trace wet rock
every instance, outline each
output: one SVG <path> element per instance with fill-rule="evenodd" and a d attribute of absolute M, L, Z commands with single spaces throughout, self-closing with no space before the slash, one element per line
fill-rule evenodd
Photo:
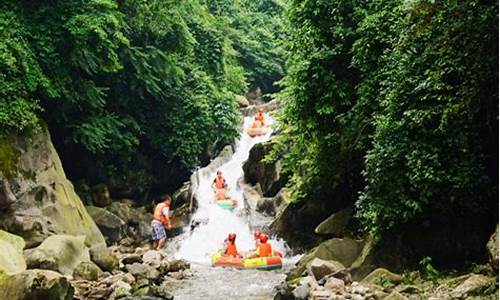
<path fill-rule="evenodd" d="M 97 281 L 102 275 L 102 271 L 97 265 L 92 262 L 81 262 L 81 263 L 77 265 L 73 272 L 73 278 L 76 280 L 80 280 Z"/>
<path fill-rule="evenodd" d="M 145 264 L 155 268 L 157 268 L 159 267 L 163 257 L 162 256 L 159 251 L 153 250 L 149 250 L 142 256 L 142 260 L 143 264 Z"/>
<path fill-rule="evenodd" d="M 181 271 L 176 271 L 178 272 L 173 272 L 169 273 L 169 276 L 175 279 L 176 280 L 181 280 L 185 278 L 184 273 Z"/>
<path fill-rule="evenodd" d="M 302 285 L 300 285 L 293 290 L 292 293 L 294 299 L 299 300 L 307 300 L 309 295 L 310 289 L 310 288 L 308 285 L 304 284 Z"/>
<path fill-rule="evenodd" d="M 10 274 L 24 271 L 27 268 L 25 260 L 23 256 L 23 249 L 25 245 L 24 240 L 20 237 L 16 235 L 11 234 L 5 231 L 0 230 L 0 273 L 4 272 Z"/>
<path fill-rule="evenodd" d="M 243 190 L 243 197 L 245 201 L 246 206 L 247 206 L 252 210 L 256 210 L 257 207 L 259 203 L 263 198 L 262 192 L 259 184 L 255 185 L 256 186 L 251 186 L 247 184 L 243 184 L 239 186 L 241 186 Z"/>
<path fill-rule="evenodd" d="M 498 249 L 499 242 L 498 238 L 499 228 L 498 223 L 495 231 L 492 235 L 489 240 L 487 244 L 487 248 L 490 262 L 491 266 L 497 271 L 498 271 L 499 265 L 499 247 Z"/>
<path fill-rule="evenodd" d="M 92 188 L 93 203 L 97 206 L 100 207 L 105 207 L 111 204 L 112 203 L 112 199 L 111 199 L 109 190 L 106 184 L 98 184 Z"/>
<path fill-rule="evenodd" d="M 259 183 L 261 187 L 264 196 L 268 197 L 272 197 L 286 184 L 288 177 L 281 172 L 281 163 L 279 160 L 271 162 L 264 161 L 264 157 L 272 150 L 274 141 L 268 141 L 270 142 L 256 144 L 250 151 L 248 159 L 243 165 L 244 175 L 245 181 L 253 185 Z"/>
<path fill-rule="evenodd" d="M 323 290 L 313 290 L 310 294 L 310 299 L 315 300 L 328 300 L 332 295 L 331 291 Z"/>
<path fill-rule="evenodd" d="M 373 284 L 382 285 L 390 283 L 390 284 L 397 285 L 402 282 L 403 278 L 402 276 L 391 272 L 386 269 L 382 268 L 377 268 L 377 269 L 373 271 L 362 280 L 361 283 L 371 283 Z"/>
<path fill-rule="evenodd" d="M 391 292 L 388 296 L 383 299 L 387 300 L 407 300 L 409 299 L 398 292 L 396 291 Z"/>
<path fill-rule="evenodd" d="M 89 251 L 91 260 L 104 271 L 107 271 L 111 272 L 119 268 L 119 261 L 116 255 L 112 253 L 110 249 L 107 248 L 103 245 L 93 245 Z"/>
<path fill-rule="evenodd" d="M 104 244 L 104 238 L 82 204 L 71 183 L 66 177 L 60 159 L 53 146 L 48 131 L 43 127 L 40 131 L 30 136 L 26 133 L 18 134 L 13 134 L 1 142 L 5 146 L 16 156 L 12 163 L 11 177 L 0 173 L 0 201 L 8 203 L 9 209 L 0 211 L 0 222 L 3 229 L 23 237 L 29 249 L 37 246 L 48 237 L 55 234 L 86 235 L 88 244 Z"/>
<path fill-rule="evenodd" d="M 109 243 L 114 243 L 119 241 L 123 238 L 125 233 L 126 223 L 121 219 L 106 209 L 94 206 L 87 206 L 86 208 L 88 212 Z"/>
<path fill-rule="evenodd" d="M 154 268 L 153 267 L 138 263 L 134 263 L 125 266 L 127 271 L 131 274 L 136 278 L 147 278 L 145 279 L 155 280 L 159 278 L 161 273 Z"/>
<path fill-rule="evenodd" d="M 348 207 L 332 214 L 332 215 L 318 225 L 315 229 L 315 233 L 319 235 L 328 235 L 332 236 L 341 237 L 345 234 L 346 228 L 353 216 L 354 210 L 350 207 Z"/>
<path fill-rule="evenodd" d="M 0 276 L 0 299 L 17 300 L 26 300 L 24 299 L 41 300 L 47 299 L 54 300 L 72 300 L 73 298 L 74 290 L 67 279 L 62 275 L 56 272 L 48 270 L 28 270 L 12 275 L 6 275 Z"/>
<path fill-rule="evenodd" d="M 53 235 L 48 238 L 39 246 L 31 251 L 25 252 L 27 265 L 29 269 L 35 269 L 39 268 L 57 271 L 65 275 L 72 275 L 76 266 L 82 262 L 90 262 L 89 250 L 85 245 L 85 236 Z"/>
<path fill-rule="evenodd" d="M 171 295 L 164 295 L 161 297 L 152 296 L 148 295 L 133 295 L 135 296 L 130 296 L 122 298 L 120 299 L 123 300 L 172 300 L 175 298 Z"/>
<path fill-rule="evenodd" d="M 74 280 L 70 283 L 75 289 L 75 293 L 74 298 L 77 299 L 94 300 L 107 299 L 112 291 L 107 281 L 105 280 L 98 281 L 78 280 Z"/>
<path fill-rule="evenodd" d="M 487 276 L 475 274 L 471 276 L 461 284 L 454 289 L 450 294 L 455 298 L 465 298 L 469 296 L 474 296 L 479 294 L 483 291 L 489 288 L 495 282 L 494 278 L 487 277 Z"/>
<path fill-rule="evenodd" d="M 124 246 L 123 245 L 119 246 L 119 252 L 126 254 L 133 254 L 135 253 L 135 249 L 133 247 L 129 246 Z"/>
<path fill-rule="evenodd" d="M 166 268 L 167 272 L 175 272 L 185 270 L 190 268 L 190 263 L 184 260 L 172 260 L 168 262 L 168 267 Z"/>
<path fill-rule="evenodd" d="M 129 264 L 138 263 L 142 263 L 142 258 L 140 255 L 136 254 L 128 254 L 121 259 L 121 263 L 125 265 Z"/>
<path fill-rule="evenodd" d="M 331 261 L 323 260 L 318 258 L 314 258 L 311 262 L 307 264 L 307 270 L 310 275 L 314 276 L 315 279 L 318 280 L 329 274 L 345 269 L 345 267 L 340 263 L 336 261 Z"/>

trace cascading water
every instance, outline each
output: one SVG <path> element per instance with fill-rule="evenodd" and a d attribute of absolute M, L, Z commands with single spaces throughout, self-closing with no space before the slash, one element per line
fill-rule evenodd
<path fill-rule="evenodd" d="M 236 245 L 239 251 L 247 251 L 255 248 L 253 237 L 253 229 L 245 212 L 243 195 L 242 191 L 238 186 L 238 181 L 243 175 L 242 165 L 248 157 L 250 149 L 256 144 L 270 140 L 270 132 L 264 136 L 250 138 L 244 130 L 236 146 L 235 152 L 229 161 L 221 165 L 218 169 L 222 171 L 230 190 L 229 195 L 238 202 L 237 209 L 233 212 L 222 209 L 214 203 L 214 195 L 211 185 L 216 175 L 216 169 L 212 167 L 207 167 L 198 171 L 200 180 L 196 193 L 198 204 L 198 209 L 192 219 L 205 220 L 203 224 L 197 227 L 190 233 L 181 238 L 179 249 L 175 256 L 191 262 L 194 275 L 187 283 L 174 291 L 175 299 L 235 299 L 272 299 L 273 289 L 284 277 L 283 271 L 238 270 L 230 268 L 211 267 L 210 258 L 212 254 L 220 249 L 223 241 L 229 233 L 237 233 Z M 275 240 L 269 240 L 273 248 L 285 253 L 285 243 Z M 247 117 L 244 121 L 244 129 L 248 128 L 253 119 Z M 284 259 L 284 265 L 291 264 L 293 259 Z"/>

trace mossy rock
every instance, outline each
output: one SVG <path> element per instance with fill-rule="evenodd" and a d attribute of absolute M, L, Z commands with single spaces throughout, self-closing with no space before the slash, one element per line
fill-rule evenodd
<path fill-rule="evenodd" d="M 7 178 L 13 178 L 18 174 L 18 170 L 17 166 L 19 159 L 20 155 L 20 151 L 14 147 L 11 140 L 8 136 L 0 134 L 0 174 Z"/>
<path fill-rule="evenodd" d="M 27 299 L 34 300 L 73 300 L 74 289 L 66 278 L 59 273 L 47 270 L 27 270 L 13 275 L 7 275 L 0 273 L 0 299 L 17 300 L 23 300 Z"/>
<path fill-rule="evenodd" d="M 0 229 L 0 272 L 4 272 L 10 274 L 21 272 L 26 270 L 26 264 L 25 260 L 23 256 L 23 249 L 25 245 L 24 241 L 21 237 L 14 235 Z"/>

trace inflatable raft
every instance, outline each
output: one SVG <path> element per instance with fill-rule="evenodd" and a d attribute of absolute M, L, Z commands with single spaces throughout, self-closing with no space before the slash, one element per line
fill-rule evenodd
<path fill-rule="evenodd" d="M 280 269 L 282 266 L 282 260 L 280 256 L 264 257 L 253 258 L 247 259 L 228 256 L 224 256 L 219 252 L 217 252 L 212 255 L 211 261 L 213 266 L 234 267 L 240 269 L 256 269 L 269 270 Z"/>
<path fill-rule="evenodd" d="M 237 205 L 237 202 L 238 201 L 229 199 L 230 200 L 217 200 L 217 205 L 222 208 L 225 209 L 229 210 L 231 211 L 235 209 Z"/>
<path fill-rule="evenodd" d="M 247 131 L 248 135 L 252 137 L 259 136 L 261 136 L 267 134 L 269 129 L 266 127 L 262 127 L 252 128 L 253 127 L 247 129 Z"/>

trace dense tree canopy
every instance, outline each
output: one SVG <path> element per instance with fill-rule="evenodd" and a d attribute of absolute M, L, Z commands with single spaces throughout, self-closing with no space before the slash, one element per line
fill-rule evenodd
<path fill-rule="evenodd" d="M 339 201 L 338 194 L 347 194 L 351 204 L 357 199 L 357 214 L 366 229 L 378 232 L 431 215 L 458 217 L 496 212 L 498 189 L 497 151 L 498 147 L 498 6 L 494 1 L 318 1 L 292 1 L 287 12 L 287 47 L 290 52 L 288 74 L 283 81 L 285 88 L 281 95 L 285 105 L 281 120 L 284 133 L 276 150 L 289 143 L 291 151 L 285 154 L 286 168 L 293 173 L 291 186 L 298 201 L 308 200 Z"/>
<path fill-rule="evenodd" d="M 273 1 L 261 1 L 252 5 L 231 1 L 199 1 L 72 0 L 68 1 L 0 1 L 0 98 L 0 126 L 4 132 L 36 128 L 40 117 L 49 125 L 53 138 L 71 178 L 95 183 L 104 181 L 118 188 L 146 189 L 152 184 L 173 188 L 186 177 L 190 169 L 208 157 L 220 145 L 231 142 L 235 135 L 239 118 L 234 99 L 234 93 L 244 93 L 248 84 L 273 85 L 269 81 L 282 75 L 278 48 L 275 44 L 272 17 L 280 14 L 281 6 Z M 219 7 L 232 7 L 231 17 L 219 15 Z"/>

